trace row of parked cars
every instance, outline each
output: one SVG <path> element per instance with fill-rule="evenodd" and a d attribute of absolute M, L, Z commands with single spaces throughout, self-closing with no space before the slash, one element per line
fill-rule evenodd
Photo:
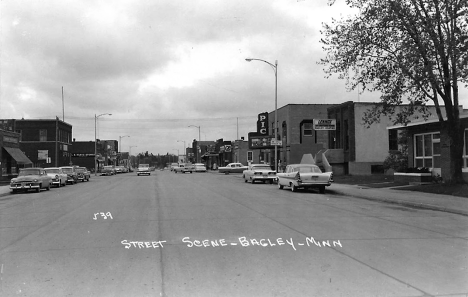
<path fill-rule="evenodd" d="M 203 172 L 207 172 L 206 166 L 202 163 L 197 163 L 193 164 L 189 163 L 172 163 L 170 169 L 172 171 L 176 173 L 180 172 L 181 173 Z"/>
<path fill-rule="evenodd" d="M 267 182 L 272 183 L 276 182 L 279 189 L 283 189 L 285 187 L 289 187 L 294 193 L 299 189 L 318 188 L 320 193 L 325 193 L 325 188 L 331 185 L 333 181 L 333 172 L 323 172 L 316 164 L 295 164 L 287 165 L 284 172 L 277 173 L 271 169 L 270 165 L 264 164 L 251 164 L 247 167 L 240 163 L 231 163 L 224 167 L 219 167 L 218 171 L 225 174 L 234 173 L 242 173 L 244 181 L 254 183 L 258 181 L 265 183 Z"/>
<path fill-rule="evenodd" d="M 80 181 L 89 181 L 91 174 L 88 168 L 76 166 L 65 166 L 61 167 L 41 168 L 21 168 L 17 177 L 10 180 L 10 189 L 12 193 L 33 190 L 39 193 L 41 189 L 51 190 L 49 189 L 54 186 L 59 188 L 68 184 L 75 184 Z"/>
<path fill-rule="evenodd" d="M 128 167 L 124 166 L 106 165 L 107 166 L 103 166 L 103 168 L 101 172 L 101 175 L 107 175 L 105 176 L 115 175 L 119 173 L 126 173 L 130 172 L 130 169 Z"/>

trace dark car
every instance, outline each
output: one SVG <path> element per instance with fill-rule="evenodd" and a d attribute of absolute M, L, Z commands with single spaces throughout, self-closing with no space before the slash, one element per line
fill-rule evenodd
<path fill-rule="evenodd" d="M 75 169 L 77 173 L 77 180 L 82 181 L 89 181 L 91 175 L 87 168 L 83 167 L 76 167 Z"/>
<path fill-rule="evenodd" d="M 74 166 L 62 166 L 64 167 L 59 167 L 61 168 L 63 172 L 67 174 L 67 183 L 74 184 L 76 184 L 78 180 L 78 178 L 76 170 Z"/>

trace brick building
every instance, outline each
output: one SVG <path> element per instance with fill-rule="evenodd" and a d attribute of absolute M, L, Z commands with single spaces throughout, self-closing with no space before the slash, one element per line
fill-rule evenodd
<path fill-rule="evenodd" d="M 408 167 L 413 167 L 417 168 L 424 167 L 429 168 L 433 175 L 439 175 L 443 178 L 449 176 L 455 169 L 451 168 L 450 155 L 450 149 L 451 143 L 447 136 L 442 129 L 442 125 L 438 119 L 432 119 L 425 121 L 414 121 L 405 126 L 400 125 L 389 127 L 389 131 L 406 130 L 408 149 Z M 465 113 L 460 115 L 460 121 L 464 130 L 463 153 L 463 179 L 468 183 L 468 114 Z"/>
<path fill-rule="evenodd" d="M 28 120 L 22 119 L 0 120 L 1 125 L 7 130 L 16 132 L 20 134 L 20 148 L 32 162 L 34 167 L 50 167 L 67 166 L 71 164 L 71 150 L 72 126 L 69 124 L 56 118 L 57 119 L 42 119 Z"/>
<path fill-rule="evenodd" d="M 328 147 L 328 131 L 316 131 L 312 128 L 314 119 L 328 119 L 327 109 L 335 105 L 329 104 L 289 104 L 277 109 L 278 132 L 277 130 L 278 138 L 282 143 L 278 148 L 278 155 L 274 157 L 274 146 L 264 145 L 268 148 L 260 148 L 260 159 L 272 165 L 279 161 L 285 164 L 301 163 L 300 162 L 304 154 L 315 154 Z M 274 137 L 274 126 L 275 112 L 268 112 L 268 135 Z"/>
<path fill-rule="evenodd" d="M 21 150 L 19 145 L 20 141 L 20 134 L 15 132 L 6 130 L 0 129 L 0 180 L 8 180 L 16 176 L 17 176 L 19 168 L 31 166 L 32 162 Z"/>

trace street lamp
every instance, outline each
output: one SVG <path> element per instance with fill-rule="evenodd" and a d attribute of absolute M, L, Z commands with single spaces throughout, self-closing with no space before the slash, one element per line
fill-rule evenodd
<path fill-rule="evenodd" d="M 194 127 L 198 128 L 199 132 L 199 134 L 197 146 L 196 150 L 197 154 L 197 160 L 198 164 L 200 162 L 199 157 L 199 151 L 198 147 L 200 147 L 200 140 L 201 142 L 200 135 L 200 126 L 192 125 L 187 126 L 190 127 Z"/>
<path fill-rule="evenodd" d="M 95 113 L 95 148 L 94 152 L 95 164 L 95 176 L 97 176 L 97 119 L 101 116 L 107 115 L 111 116 L 113 114 L 105 113 L 104 114 L 96 115 Z"/>
<path fill-rule="evenodd" d="M 121 139 L 125 137 L 131 137 L 128 135 L 124 135 L 126 136 L 119 136 L 119 151 L 121 154 Z"/>
<path fill-rule="evenodd" d="M 177 142 L 183 142 L 184 144 L 183 153 L 184 151 L 183 156 L 185 156 L 185 161 L 186 159 L 185 163 L 186 162 L 188 161 L 186 160 L 187 158 L 185 154 L 186 148 L 185 144 L 187 143 L 185 141 L 177 140 Z"/>
<path fill-rule="evenodd" d="M 274 142 L 275 150 L 275 158 L 274 156 L 275 162 L 275 171 L 278 172 L 277 148 L 277 142 L 276 144 L 278 131 L 277 122 L 277 78 L 278 62 L 279 61 L 275 60 L 275 64 L 273 64 L 267 61 L 261 59 L 251 58 L 244 59 L 248 62 L 255 61 L 260 61 L 266 63 L 272 67 L 274 71 L 275 75 L 275 113 L 274 126 L 274 130 L 275 144 Z"/>

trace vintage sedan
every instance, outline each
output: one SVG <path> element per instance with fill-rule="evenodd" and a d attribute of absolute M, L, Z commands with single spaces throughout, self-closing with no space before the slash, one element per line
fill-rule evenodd
<path fill-rule="evenodd" d="M 176 167 L 174 167 L 174 173 L 180 172 L 183 173 L 192 173 L 194 171 L 194 167 L 191 163 L 187 163 L 185 164 L 181 163 Z"/>
<path fill-rule="evenodd" d="M 76 184 L 78 180 L 78 178 L 76 170 L 74 166 L 64 166 L 59 168 L 62 169 L 63 172 L 67 174 L 67 183 L 74 184 Z"/>
<path fill-rule="evenodd" d="M 224 167 L 219 167 L 218 169 L 219 173 L 223 173 L 227 174 L 232 173 L 243 173 L 243 171 L 248 169 L 248 167 L 243 165 L 242 163 L 230 163 Z"/>
<path fill-rule="evenodd" d="M 197 172 L 205 172 L 207 171 L 206 166 L 202 163 L 195 163 L 194 166 L 194 171 Z"/>
<path fill-rule="evenodd" d="M 252 184 L 257 181 L 261 181 L 261 182 L 265 183 L 268 181 L 271 185 L 276 179 L 276 171 L 272 170 L 270 166 L 265 164 L 252 164 L 248 166 L 248 169 L 243 171 L 243 178 L 245 182 L 251 182 Z"/>
<path fill-rule="evenodd" d="M 83 167 L 76 167 L 77 177 L 78 180 L 83 182 L 85 181 L 89 181 L 91 173 L 87 170 L 87 168 Z"/>
<path fill-rule="evenodd" d="M 10 189 L 13 194 L 17 192 L 22 191 L 34 190 L 38 192 L 42 189 L 50 190 L 52 178 L 47 174 L 43 168 L 25 168 L 20 170 L 18 177 L 11 179 L 10 184 Z"/>
<path fill-rule="evenodd" d="M 103 166 L 103 168 L 101 172 L 101 175 L 112 176 L 110 175 L 115 175 L 116 173 L 115 166 L 111 165 L 106 165 L 108 166 Z"/>
<path fill-rule="evenodd" d="M 332 181 L 332 172 L 327 172 L 323 173 L 317 165 L 309 164 L 292 164 L 287 166 L 284 173 L 277 173 L 277 182 L 279 190 L 284 188 L 282 187 L 290 187 L 293 192 L 297 191 L 297 189 L 302 188 L 308 189 L 309 188 L 318 188 L 320 193 L 325 193 L 325 187 L 330 186 Z"/>
<path fill-rule="evenodd" d="M 52 167 L 50 168 L 46 168 L 44 169 L 47 174 L 48 175 L 52 178 L 51 183 L 53 185 L 57 187 L 66 186 L 67 182 L 67 174 L 63 172 L 61 168 L 56 167 Z"/>

